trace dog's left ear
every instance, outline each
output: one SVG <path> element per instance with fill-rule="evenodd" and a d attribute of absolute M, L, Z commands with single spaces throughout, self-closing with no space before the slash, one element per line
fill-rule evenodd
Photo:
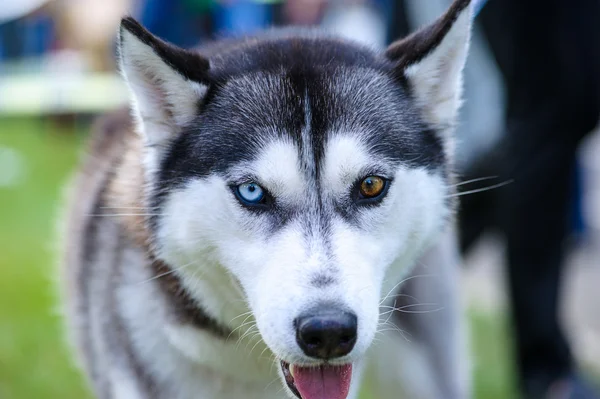
<path fill-rule="evenodd" d="M 387 58 L 396 64 L 395 69 L 397 74 L 407 79 L 412 90 L 425 115 L 427 121 L 443 131 L 453 126 L 460 107 L 462 91 L 462 72 L 467 58 L 470 36 L 472 13 L 470 5 L 471 0 L 455 0 L 446 13 L 433 23 L 405 38 L 390 45 L 385 54 Z"/>

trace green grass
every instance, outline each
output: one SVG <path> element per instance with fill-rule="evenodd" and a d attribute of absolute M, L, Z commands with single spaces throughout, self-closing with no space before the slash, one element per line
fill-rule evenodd
<path fill-rule="evenodd" d="M 17 151 L 23 161 L 19 180 L 14 186 L 0 187 L 0 311 L 0 397 L 13 399 L 44 398 L 86 398 L 86 393 L 82 379 L 72 366 L 62 338 L 62 332 L 54 301 L 54 291 L 51 281 L 56 265 L 56 247 L 55 222 L 62 192 L 62 185 L 76 159 L 77 140 L 72 129 L 57 129 L 40 120 L 0 120 L 0 168 L 12 167 L 1 154 L 9 148 Z"/>
<path fill-rule="evenodd" d="M 471 346 L 473 354 L 474 390 L 475 398 L 482 399 L 511 399 L 517 397 L 512 366 L 512 358 L 511 343 L 507 331 L 507 324 L 505 318 L 492 315 L 485 315 L 471 311 Z"/>
<path fill-rule="evenodd" d="M 73 367 L 63 339 L 60 320 L 57 314 L 53 282 L 56 265 L 56 240 L 55 227 L 64 184 L 75 163 L 84 128 L 65 127 L 40 120 L 26 119 L 0 119 L 0 183 L 7 172 L 6 147 L 16 151 L 23 161 L 21 177 L 15 185 L 0 187 L 0 399 L 84 399 L 89 397 L 82 378 Z M 474 335 L 473 347 L 475 355 L 475 390 L 477 399 L 505 399 L 514 397 L 507 338 L 502 317 L 475 314 L 471 317 Z"/>

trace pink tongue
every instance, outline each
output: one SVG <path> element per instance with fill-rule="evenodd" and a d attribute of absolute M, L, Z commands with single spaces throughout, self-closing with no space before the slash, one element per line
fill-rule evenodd
<path fill-rule="evenodd" d="M 294 371 L 293 376 L 294 380 L 294 384 L 301 395 L 303 399 L 346 399 L 349 391 L 352 373 L 352 364 L 341 366 L 323 366 L 316 368 L 305 368 L 294 366 Z"/>

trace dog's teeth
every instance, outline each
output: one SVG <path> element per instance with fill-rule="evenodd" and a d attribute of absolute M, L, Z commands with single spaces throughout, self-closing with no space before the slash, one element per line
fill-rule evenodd
<path fill-rule="evenodd" d="M 294 365 L 290 365 L 289 368 L 290 375 L 291 375 L 293 379 L 294 376 L 294 372 L 295 368 Z"/>

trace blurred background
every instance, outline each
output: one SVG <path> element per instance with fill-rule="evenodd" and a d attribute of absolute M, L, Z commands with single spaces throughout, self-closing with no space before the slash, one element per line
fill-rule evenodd
<path fill-rule="evenodd" d="M 483 399 L 519 398 L 525 392 L 532 398 L 596 398 L 588 391 L 574 389 L 560 397 L 554 381 L 585 381 L 586 390 L 600 377 L 600 134 L 594 128 L 600 114 L 598 75 L 600 13 L 589 12 L 584 6 L 598 7 L 597 0 L 579 0 L 582 7 L 553 0 L 489 0 L 476 2 L 476 22 L 471 52 L 465 75 L 465 104 L 457 137 L 457 162 L 465 203 L 460 211 L 466 264 L 461 273 L 471 324 L 476 397 Z M 58 240 L 56 227 L 66 181 L 74 169 L 90 123 L 98 115 L 126 104 L 127 94 L 115 68 L 115 36 L 121 16 L 131 14 L 157 35 L 186 48 L 217 37 L 243 35 L 274 25 L 315 25 L 379 48 L 434 19 L 450 4 L 443 0 L 0 0 L 0 399 L 91 397 L 70 360 L 63 338 L 54 287 Z M 485 189 L 513 180 L 512 189 Z M 559 232 L 551 237 L 541 235 L 559 225 Z M 553 11 L 561 2 L 568 12 Z M 513 198 L 530 198 L 528 204 Z M 556 359 L 548 354 L 557 351 Z"/>

